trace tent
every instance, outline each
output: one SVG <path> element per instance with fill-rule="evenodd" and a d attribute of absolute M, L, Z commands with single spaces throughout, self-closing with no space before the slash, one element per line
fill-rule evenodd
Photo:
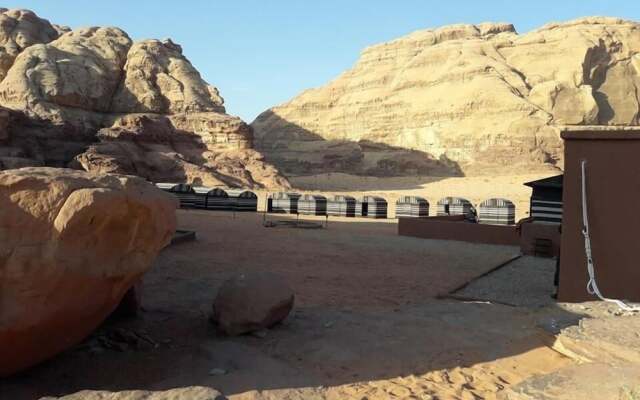
<path fill-rule="evenodd" d="M 429 213 L 429 205 L 428 201 L 424 198 L 415 196 L 403 196 L 398 199 L 396 203 L 396 218 L 403 217 L 411 217 L 416 218 L 428 217 Z"/>
<path fill-rule="evenodd" d="M 532 195 L 530 201 L 530 217 L 532 217 L 534 222 L 557 224 L 562 224 L 563 206 L 563 174 L 551 177 L 525 183 L 525 185 L 532 188 Z"/>
<path fill-rule="evenodd" d="M 384 198 L 375 196 L 364 196 L 362 200 L 356 203 L 356 215 L 364 217 L 375 218 L 387 218 L 387 202 Z"/>
<path fill-rule="evenodd" d="M 197 200 L 196 194 L 191 185 L 186 184 L 166 183 L 156 183 L 155 186 L 162 190 L 170 193 L 176 196 L 180 203 L 180 208 L 191 208 L 195 207 Z"/>
<path fill-rule="evenodd" d="M 298 204 L 298 210 L 299 214 L 324 216 L 327 215 L 327 201 L 326 197 L 319 195 L 305 194 L 299 199 Z"/>
<path fill-rule="evenodd" d="M 228 192 L 221 188 L 197 187 L 192 188 L 196 194 L 196 200 L 195 207 L 210 210 L 232 210 L 232 202 L 229 198 Z"/>
<path fill-rule="evenodd" d="M 437 206 L 437 216 L 458 215 L 464 215 L 468 221 L 476 222 L 476 211 L 471 202 L 463 198 L 457 197 L 447 197 L 438 201 Z"/>
<path fill-rule="evenodd" d="M 356 216 L 356 200 L 354 197 L 341 195 L 336 195 L 328 201 L 327 204 L 327 215 L 331 216 L 354 217 Z"/>
<path fill-rule="evenodd" d="M 242 189 L 226 189 L 230 199 L 234 211 L 245 212 L 257 212 L 258 196 L 253 192 L 248 190 Z"/>
<path fill-rule="evenodd" d="M 277 192 L 269 196 L 269 200 L 268 212 L 281 213 L 298 214 L 298 203 L 300 198 L 300 194 L 296 193 Z"/>
<path fill-rule="evenodd" d="M 511 225 L 515 224 L 515 204 L 509 200 L 500 198 L 493 198 L 484 201 L 479 205 L 478 212 L 478 222 L 484 224 Z"/>

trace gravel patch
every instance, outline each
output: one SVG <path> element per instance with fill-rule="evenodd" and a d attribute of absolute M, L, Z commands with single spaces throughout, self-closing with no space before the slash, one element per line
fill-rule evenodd
<path fill-rule="evenodd" d="M 556 302 L 551 296 L 555 293 L 555 287 L 553 283 L 556 263 L 555 259 L 527 256 L 523 256 L 513 261 L 501 268 L 472 282 L 463 288 L 453 293 L 453 297 L 493 302 L 526 307 L 542 307 Z"/>

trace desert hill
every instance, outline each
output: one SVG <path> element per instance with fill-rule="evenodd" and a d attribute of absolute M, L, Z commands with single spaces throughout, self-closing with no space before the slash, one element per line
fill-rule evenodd
<path fill-rule="evenodd" d="M 92 27 L 73 30 L 55 25 L 27 10 L 0 9 L 0 118 L 0 169 L 39 165 L 66 166 L 93 171 L 133 174 L 155 181 L 174 181 L 210 185 L 236 185 L 248 187 L 275 187 L 288 186 L 288 182 L 253 149 L 253 135 L 251 127 L 237 117 L 226 114 L 223 99 L 216 88 L 208 84 L 183 54 L 180 46 L 169 39 L 133 42 L 122 29 L 110 27 Z"/>
<path fill-rule="evenodd" d="M 389 42 L 366 48 L 354 66 L 324 86 L 306 91 L 285 103 L 265 111 L 252 123 L 257 145 L 273 163 L 292 175 L 343 172 L 377 176 L 394 175 L 468 175 L 543 171 L 562 168 L 562 143 L 554 126 L 575 124 L 638 125 L 640 120 L 640 23 L 613 18 L 592 17 L 561 23 L 550 24 L 527 34 L 519 35 L 511 24 L 456 25 L 416 32 Z"/>

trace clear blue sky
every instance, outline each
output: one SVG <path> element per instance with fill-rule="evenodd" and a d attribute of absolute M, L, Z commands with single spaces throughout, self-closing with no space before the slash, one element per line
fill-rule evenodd
<path fill-rule="evenodd" d="M 200 1 L 138 0 L 81 0 L 6 1 L 3 7 L 31 9 L 54 23 L 75 27 L 103 25 L 122 27 L 134 39 L 170 37 L 182 46 L 186 55 L 209 83 L 218 87 L 225 99 L 228 112 L 251 122 L 259 113 L 292 97 L 304 89 L 324 84 L 354 63 L 361 49 L 369 45 L 395 38 L 413 31 L 452 23 L 511 22 L 521 34 L 549 22 L 565 20 L 587 15 L 604 15 L 640 20 L 640 0 L 485 0 L 437 0 L 204 0 Z"/>

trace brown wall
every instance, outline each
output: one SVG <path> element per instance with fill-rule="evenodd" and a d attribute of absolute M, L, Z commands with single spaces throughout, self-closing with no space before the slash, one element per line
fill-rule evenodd
<path fill-rule="evenodd" d="M 537 239 L 547 239 L 551 241 L 551 247 L 549 256 L 555 257 L 559 255 L 561 238 L 560 225 L 554 224 L 550 224 L 529 222 L 521 225 L 520 232 L 520 240 L 521 252 L 525 255 L 542 255 L 538 252 L 536 252 L 535 245 Z"/>
<path fill-rule="evenodd" d="M 453 240 L 477 243 L 497 244 L 504 245 L 519 245 L 519 237 L 515 226 L 491 225 L 479 224 L 444 220 L 436 217 L 430 218 L 399 218 L 398 227 L 398 234 L 404 236 L 410 236 L 429 239 L 449 240 Z"/>
<path fill-rule="evenodd" d="M 590 132 L 573 130 L 563 132 L 562 136 L 565 140 L 565 170 L 563 194 L 563 218 L 560 265 L 559 301 L 575 302 L 594 299 L 586 291 L 588 277 L 582 230 L 581 184 L 580 160 L 587 159 L 587 196 L 593 255 L 598 285 L 604 296 L 640 302 L 640 130 L 628 130 L 613 132 Z"/>

